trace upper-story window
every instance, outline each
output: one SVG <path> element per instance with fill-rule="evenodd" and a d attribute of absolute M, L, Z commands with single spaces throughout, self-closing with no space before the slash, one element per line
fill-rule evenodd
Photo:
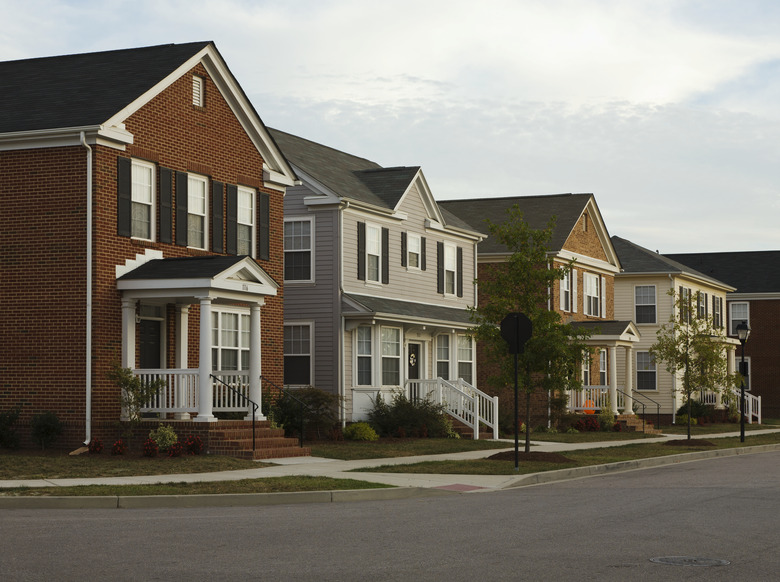
<path fill-rule="evenodd" d="M 376 282 L 380 282 L 382 245 L 381 236 L 381 230 L 378 226 L 368 225 L 366 227 L 366 277 L 368 281 Z"/>
<path fill-rule="evenodd" d="M 679 289 L 679 299 L 680 303 L 679 308 L 679 314 L 681 322 L 686 323 L 690 323 L 691 311 L 692 311 L 691 294 L 691 290 L 692 289 L 680 286 Z"/>
<path fill-rule="evenodd" d="M 699 291 L 697 293 L 697 317 L 700 319 L 705 319 L 709 316 L 708 295 L 709 294 Z"/>
<path fill-rule="evenodd" d="M 254 256 L 255 242 L 255 190 L 240 186 L 237 189 L 237 255 L 245 255 Z"/>
<path fill-rule="evenodd" d="M 359 280 L 376 283 L 389 284 L 389 229 L 364 222 L 357 222 L 358 241 L 358 257 L 357 274 Z"/>
<path fill-rule="evenodd" d="M 444 249 L 444 274 L 445 294 L 450 294 L 454 295 L 456 291 L 457 261 L 456 256 L 456 248 L 451 245 L 445 244 Z"/>
<path fill-rule="evenodd" d="M 285 220 L 284 227 L 284 257 L 285 261 L 284 280 L 289 281 L 312 281 L 312 257 L 313 253 L 312 236 L 312 219 L 294 220 Z"/>
<path fill-rule="evenodd" d="M 449 243 L 440 242 L 437 242 L 437 292 L 441 294 L 463 296 L 463 252 L 462 248 Z"/>
<path fill-rule="evenodd" d="M 655 285 L 635 286 L 635 319 L 636 323 L 656 323 L 656 289 Z"/>
<path fill-rule="evenodd" d="M 188 187 L 187 191 L 188 195 L 188 235 L 187 242 L 188 246 L 201 249 L 207 249 L 208 229 L 207 179 L 201 176 L 189 174 L 188 177 Z"/>
<path fill-rule="evenodd" d="M 723 329 L 723 298 L 713 295 L 712 300 L 712 309 L 713 327 L 719 329 Z"/>
<path fill-rule="evenodd" d="M 599 276 L 589 273 L 583 273 L 584 295 L 584 313 L 590 316 L 599 317 L 600 315 L 601 298 L 600 281 Z"/>
<path fill-rule="evenodd" d="M 201 107 L 205 107 L 205 83 L 203 78 L 198 75 L 193 76 L 192 98 L 192 102 L 194 106 Z"/>
<path fill-rule="evenodd" d="M 154 164 L 132 159 L 131 168 L 131 236 L 137 238 L 149 240 L 153 239 L 155 220 L 155 168 Z"/>
<path fill-rule="evenodd" d="M 737 334 L 737 326 L 743 323 L 749 325 L 749 304 L 746 302 L 732 302 L 728 304 L 729 306 L 729 326 L 730 334 L 736 336 Z"/>
<path fill-rule="evenodd" d="M 421 236 L 414 234 L 409 234 L 407 237 L 407 266 L 412 269 L 422 269 L 422 264 L 421 259 L 422 255 L 421 244 Z"/>
<path fill-rule="evenodd" d="M 563 278 L 560 282 L 560 309 L 565 312 L 572 311 L 572 270 L 565 273 Z"/>

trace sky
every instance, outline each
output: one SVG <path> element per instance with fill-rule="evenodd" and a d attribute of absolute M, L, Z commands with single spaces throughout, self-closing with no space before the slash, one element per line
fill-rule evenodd
<path fill-rule="evenodd" d="M 780 175 L 780 3 L 770 0 L 455 0 L 132 0 L 75 1 L 0 0 L 0 61 L 212 39 L 266 125 L 375 161 L 384 166 L 420 166 L 436 200 L 593 192 L 609 232 L 661 253 L 780 249 Z"/>

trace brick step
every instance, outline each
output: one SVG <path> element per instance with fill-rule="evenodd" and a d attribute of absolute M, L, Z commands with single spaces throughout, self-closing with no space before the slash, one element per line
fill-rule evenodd
<path fill-rule="evenodd" d="M 210 438 L 225 439 L 225 440 L 234 439 L 242 439 L 247 438 L 251 439 L 253 434 L 251 427 L 247 428 L 227 429 L 222 429 L 214 431 L 210 431 Z M 284 429 L 280 428 L 271 428 L 259 427 L 254 430 L 255 438 L 277 438 L 284 437 Z"/>
<path fill-rule="evenodd" d="M 291 439 L 280 438 L 276 439 L 255 439 L 255 448 L 272 448 L 295 447 L 299 447 L 299 443 L 298 439 Z M 252 449 L 252 439 L 238 439 L 236 440 L 231 440 L 219 441 L 215 443 L 212 440 L 212 446 L 223 448 L 238 449 Z"/>
<path fill-rule="evenodd" d="M 662 434 L 662 431 L 655 428 L 652 422 L 645 420 L 643 423 L 642 419 L 632 415 L 617 415 L 617 421 L 625 428 L 627 432 L 644 432 L 644 434 Z"/>
<path fill-rule="evenodd" d="M 309 447 L 300 448 L 302 447 L 281 446 L 283 447 L 275 447 L 257 448 L 253 451 L 251 447 L 247 449 L 214 449 L 210 454 L 228 456 L 246 459 L 266 459 L 309 456 L 312 453 Z"/>

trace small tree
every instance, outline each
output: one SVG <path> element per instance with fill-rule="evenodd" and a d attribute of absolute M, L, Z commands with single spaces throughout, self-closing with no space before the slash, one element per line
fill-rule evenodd
<path fill-rule="evenodd" d="M 534 230 L 527 224 L 518 206 L 507 209 L 507 220 L 500 224 L 488 223 L 489 233 L 511 253 L 506 263 L 496 263 L 489 276 L 479 279 L 480 295 L 484 300 L 477 308 L 472 308 L 472 320 L 476 326 L 471 330 L 476 339 L 482 343 L 489 361 L 497 365 L 498 373 L 492 380 L 499 386 L 515 386 L 514 358 L 507 354 L 507 345 L 500 333 L 499 324 L 509 313 L 518 312 L 525 314 L 532 321 L 533 335 L 524 346 L 524 352 L 518 356 L 517 384 L 526 397 L 526 426 L 530 426 L 531 394 L 537 390 L 552 394 L 582 387 L 575 373 L 584 354 L 589 353 L 589 348 L 583 343 L 590 333 L 562 321 L 560 314 L 547 308 L 549 290 L 570 272 L 571 264 L 556 267 L 549 259 L 549 246 L 556 218 L 551 218 L 544 230 Z M 525 452 L 530 452 L 530 431 L 526 431 Z"/>
<path fill-rule="evenodd" d="M 152 399 L 160 390 L 166 386 L 166 381 L 162 378 L 152 381 L 142 381 L 140 377 L 136 376 L 130 368 L 121 367 L 118 363 L 114 363 L 107 376 L 121 389 L 120 396 L 120 403 L 128 418 L 132 422 L 140 422 L 140 409 Z"/>
<path fill-rule="evenodd" d="M 693 393 L 697 391 L 719 391 L 724 388 L 738 385 L 739 374 L 728 374 L 725 350 L 725 337 L 722 329 L 714 326 L 711 318 L 701 313 L 694 312 L 691 294 L 679 295 L 672 288 L 667 294 L 673 297 L 676 308 L 669 321 L 657 332 L 657 338 L 650 351 L 656 360 L 664 363 L 667 371 L 672 374 L 682 373 L 682 393 L 688 406 L 688 417 L 687 438 L 691 439 L 691 401 Z"/>

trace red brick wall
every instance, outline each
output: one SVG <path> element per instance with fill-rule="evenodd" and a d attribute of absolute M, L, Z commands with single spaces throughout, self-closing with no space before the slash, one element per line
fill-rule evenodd
<path fill-rule="evenodd" d="M 64 420 L 83 424 L 85 416 L 85 267 L 86 149 L 79 147 L 0 153 L 0 183 L 4 186 L 0 240 L 1 277 L 0 298 L 1 377 L 0 410 L 24 401 L 23 419 L 42 409 L 52 409 Z M 139 157 L 175 171 L 193 171 L 225 183 L 261 187 L 263 163 L 261 156 L 200 64 L 126 120 L 126 129 L 134 135 L 134 144 L 125 152 L 102 146 L 93 146 L 94 240 L 92 419 L 94 423 L 118 420 L 120 412 L 116 387 L 105 377 L 111 363 L 121 358 L 121 297 L 116 288 L 115 267 L 151 248 L 162 250 L 165 257 L 214 254 L 169 244 L 140 241 L 117 236 L 117 157 Z M 268 297 L 262 311 L 262 372 L 271 380 L 282 385 L 283 293 L 280 287 L 277 297 Z M 277 190 L 257 188 L 269 194 L 271 227 L 270 260 L 257 262 L 280 284 L 283 280 L 283 194 Z M 190 309 L 190 366 L 197 367 L 199 308 L 194 304 Z M 200 109 L 192 105 L 192 72 L 205 78 L 206 106 Z M 173 310 L 167 309 L 169 365 L 173 365 Z"/>

